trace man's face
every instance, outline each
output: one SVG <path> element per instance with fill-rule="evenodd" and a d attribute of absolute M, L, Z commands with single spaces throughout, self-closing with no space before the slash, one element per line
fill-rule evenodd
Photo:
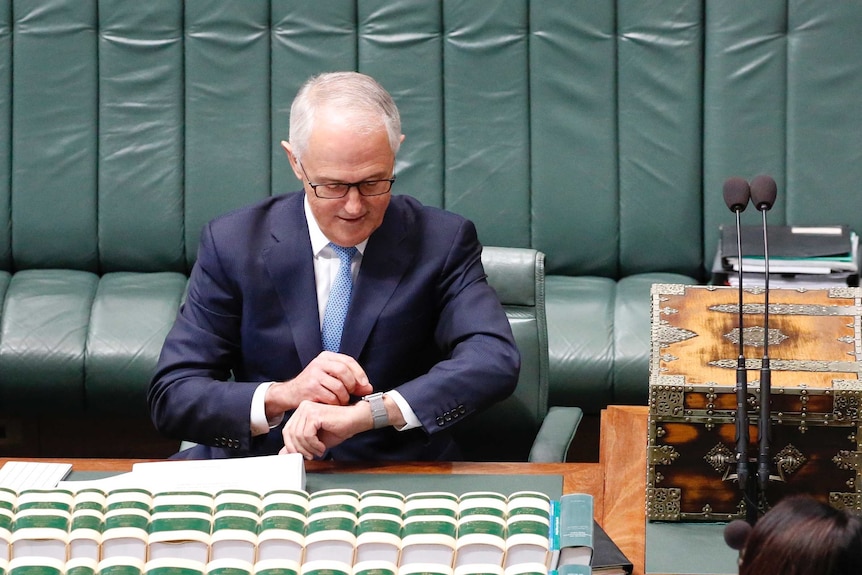
<path fill-rule="evenodd" d="M 368 238 L 381 224 L 392 194 L 373 196 L 362 196 L 354 186 L 345 197 L 338 199 L 319 199 L 307 182 L 306 177 L 314 184 L 339 183 L 349 183 L 390 178 L 393 174 L 395 160 L 385 129 L 367 133 L 359 133 L 344 122 L 339 113 L 321 113 L 317 116 L 307 149 L 301 159 L 301 167 L 292 153 L 290 144 L 283 142 L 295 174 L 303 183 L 310 208 L 321 230 L 330 241 L 342 246 L 353 246 Z"/>

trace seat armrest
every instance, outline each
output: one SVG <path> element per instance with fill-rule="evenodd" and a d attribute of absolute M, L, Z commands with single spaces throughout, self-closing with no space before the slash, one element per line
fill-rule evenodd
<path fill-rule="evenodd" d="M 540 428 L 529 455 L 529 462 L 564 462 L 568 451 L 583 416 L 582 408 L 574 407 L 557 407 L 550 408 Z"/>

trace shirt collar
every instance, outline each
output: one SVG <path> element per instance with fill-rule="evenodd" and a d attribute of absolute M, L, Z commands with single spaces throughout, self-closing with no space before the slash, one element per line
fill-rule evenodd
<path fill-rule="evenodd" d="M 303 202 L 304 210 L 307 223 L 314 257 L 319 257 L 323 249 L 327 247 L 330 241 L 324 234 L 320 228 L 311 210 L 306 196 L 303 196 Z M 366 239 L 355 246 L 358 250 L 360 254 L 363 254 L 369 239 Z"/>

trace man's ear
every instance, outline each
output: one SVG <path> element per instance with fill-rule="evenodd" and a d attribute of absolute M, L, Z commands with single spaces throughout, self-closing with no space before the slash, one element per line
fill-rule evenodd
<path fill-rule="evenodd" d="M 287 156 L 293 171 L 298 180 L 304 181 L 304 177 L 300 169 L 294 153 L 293 153 L 291 144 L 287 140 L 282 140 L 280 143 Z"/>

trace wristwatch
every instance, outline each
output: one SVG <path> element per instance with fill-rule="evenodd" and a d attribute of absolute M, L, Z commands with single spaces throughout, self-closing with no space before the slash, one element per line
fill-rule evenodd
<path fill-rule="evenodd" d="M 374 425 L 374 429 L 378 429 L 389 425 L 389 418 L 383 400 L 384 394 L 381 392 L 376 392 L 365 396 L 362 399 L 370 404 Z"/>

